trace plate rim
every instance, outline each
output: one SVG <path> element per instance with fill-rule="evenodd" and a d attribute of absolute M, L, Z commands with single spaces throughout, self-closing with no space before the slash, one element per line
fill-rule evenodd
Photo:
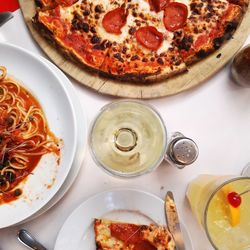
<path fill-rule="evenodd" d="M 24 54 L 41 65 L 49 72 L 51 73 L 56 80 L 58 84 L 62 89 L 65 94 L 73 119 L 72 123 L 74 131 L 74 136 L 72 136 L 73 140 L 70 142 L 74 142 L 72 144 L 72 153 L 69 158 L 67 165 L 71 166 L 67 168 L 64 172 L 61 180 L 54 192 L 50 192 L 52 193 L 46 197 L 41 203 L 41 204 L 38 209 L 34 209 L 34 211 L 28 213 L 20 219 L 20 218 L 14 221 L 3 224 L 0 223 L 0 229 L 3 229 L 12 226 L 25 220 L 29 218 L 46 205 L 56 194 L 58 192 L 65 181 L 70 171 L 75 155 L 76 151 L 77 139 L 76 118 L 76 116 L 74 108 L 70 97 L 65 87 L 62 82 L 62 81 L 58 76 L 40 57 L 24 48 L 21 47 L 13 44 L 12 43 L 0 42 L 0 46 L 4 49 L 8 49 L 17 51 L 17 53 L 21 53 Z M 18 80 L 20 80 L 19 78 L 15 76 Z M 24 85 L 22 81 L 22 84 L 26 87 L 24 82 Z"/>

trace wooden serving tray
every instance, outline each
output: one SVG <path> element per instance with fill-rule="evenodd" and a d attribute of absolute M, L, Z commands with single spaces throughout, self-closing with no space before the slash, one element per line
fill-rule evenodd
<path fill-rule="evenodd" d="M 195 87 L 214 74 L 225 65 L 242 46 L 250 33 L 250 5 L 240 25 L 234 34 L 232 39 L 228 41 L 218 50 L 208 57 L 195 64 L 189 68 L 189 71 L 175 77 L 155 83 L 149 84 L 125 82 L 120 81 L 98 76 L 97 74 L 86 71 L 73 62 L 68 60 L 39 34 L 36 29 L 34 29 L 32 22 L 32 18 L 35 14 L 35 0 L 19 0 L 20 6 L 26 23 L 34 39 L 47 55 L 60 69 L 82 84 L 100 93 L 110 95 L 129 98 L 147 99 L 173 95 L 189 89 Z"/>

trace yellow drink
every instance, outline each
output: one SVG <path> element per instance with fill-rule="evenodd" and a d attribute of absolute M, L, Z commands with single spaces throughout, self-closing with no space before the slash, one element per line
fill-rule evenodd
<path fill-rule="evenodd" d="M 215 249 L 222 250 L 250 250 L 250 193 L 247 193 L 241 196 L 241 202 L 240 206 L 236 208 L 231 205 L 230 204 L 227 199 L 227 194 L 230 192 L 235 192 L 239 194 L 250 189 L 250 178 L 242 177 L 232 179 L 231 177 L 227 176 L 217 177 L 219 176 L 205 175 L 199 176 L 190 183 L 186 194 L 192 210 L 200 224 L 204 227 L 208 237 Z"/>

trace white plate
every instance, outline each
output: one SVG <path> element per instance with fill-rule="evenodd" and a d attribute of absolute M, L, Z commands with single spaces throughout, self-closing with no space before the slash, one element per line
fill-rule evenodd
<path fill-rule="evenodd" d="M 42 106 L 50 128 L 58 138 L 63 139 L 63 147 L 61 151 L 61 158 L 59 167 L 56 165 L 54 160 L 47 155 L 42 158 L 31 176 L 27 178 L 24 187 L 23 195 L 16 201 L 6 204 L 0 205 L 0 212 L 1 216 L 0 225 L 0 229 L 15 224 L 28 218 L 41 209 L 44 205 L 48 203 L 61 187 L 65 180 L 71 168 L 76 148 L 76 119 L 72 103 L 66 89 L 58 76 L 38 57 L 21 48 L 0 42 L 0 65 L 4 65 L 8 70 L 8 74 L 13 76 L 33 94 Z M 51 189 L 46 187 L 52 183 Z"/>
<path fill-rule="evenodd" d="M 58 235 L 54 250 L 67 250 L 71 249 L 78 250 L 96 250 L 94 238 L 93 221 L 94 218 L 105 218 L 113 220 L 124 221 L 141 224 L 157 223 L 162 225 L 166 224 L 164 212 L 164 201 L 159 198 L 158 197 L 146 192 L 130 189 L 116 189 L 118 190 L 107 191 L 96 195 L 83 202 L 80 206 L 73 211 L 64 224 Z M 183 231 L 186 249 L 192 250 L 192 246 L 190 238 L 186 229 L 182 223 L 182 231 Z"/>
<path fill-rule="evenodd" d="M 76 117 L 77 145 L 76 151 L 73 163 L 70 171 L 66 179 L 60 189 L 55 195 L 48 203 L 32 216 L 25 220 L 20 223 L 25 223 L 36 218 L 41 215 L 47 211 L 59 201 L 65 194 L 74 182 L 75 179 L 82 165 L 83 160 L 86 152 L 87 136 L 87 127 L 86 114 L 83 109 L 80 101 L 73 86 L 69 80 L 62 71 L 57 68 L 56 66 L 46 59 L 42 57 L 39 58 L 49 65 L 49 66 L 57 75 L 62 81 L 72 101 L 75 111 L 77 115 Z"/>

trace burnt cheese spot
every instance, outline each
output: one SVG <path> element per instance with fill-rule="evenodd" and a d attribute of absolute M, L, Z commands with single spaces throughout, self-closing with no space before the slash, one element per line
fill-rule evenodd
<path fill-rule="evenodd" d="M 104 50 L 109 47 L 111 46 L 109 41 L 105 40 L 103 41 L 99 44 L 95 44 L 93 47 L 94 49 L 99 50 Z"/>
<path fill-rule="evenodd" d="M 83 22 L 84 23 L 80 23 L 78 27 L 79 27 L 80 30 L 82 30 L 87 33 L 88 31 L 89 33 L 89 25 L 88 24 Z"/>
<path fill-rule="evenodd" d="M 136 31 L 136 28 L 135 27 L 131 27 L 129 30 L 129 34 L 132 35 L 134 35 Z"/>
<path fill-rule="evenodd" d="M 14 196 L 18 197 L 18 195 L 19 197 L 22 193 L 21 189 L 16 189 L 14 192 Z"/>
<path fill-rule="evenodd" d="M 141 21 L 137 19 L 135 20 L 136 26 L 141 26 Z"/>
<path fill-rule="evenodd" d="M 135 18 L 136 17 L 139 15 L 134 11 L 133 10 L 132 14 Z"/>
<path fill-rule="evenodd" d="M 175 61 L 175 65 L 178 66 L 183 62 L 179 59 Z"/>
<path fill-rule="evenodd" d="M 131 61 L 134 61 L 139 59 L 139 56 L 137 55 L 135 55 L 131 57 Z"/>
<path fill-rule="evenodd" d="M 202 49 L 199 51 L 198 51 L 196 55 L 200 58 L 205 58 L 209 53 Z"/>
<path fill-rule="evenodd" d="M 110 47 L 112 44 L 111 42 L 105 39 L 106 40 L 103 40 L 101 44 L 100 43 L 101 49 L 105 49 Z"/>
<path fill-rule="evenodd" d="M 192 3 L 190 4 L 190 8 L 191 10 L 193 15 L 200 15 L 201 11 L 201 7 L 200 9 L 197 3 Z"/>
<path fill-rule="evenodd" d="M 144 19 L 144 17 L 143 13 L 140 13 L 139 16 L 140 18 Z"/>
<path fill-rule="evenodd" d="M 213 47 L 216 49 L 220 48 L 220 47 L 224 41 L 224 38 L 222 37 L 217 37 L 219 38 L 215 38 L 213 41 Z"/>
<path fill-rule="evenodd" d="M 120 53 L 116 53 L 115 55 L 114 53 L 114 57 L 120 61 L 120 62 L 124 62 L 123 58 L 122 58 Z"/>
<path fill-rule="evenodd" d="M 90 15 L 90 11 L 86 9 L 83 11 L 83 15 L 86 16 Z"/>
<path fill-rule="evenodd" d="M 179 49 L 183 49 L 184 50 L 189 51 L 193 42 L 193 37 L 191 36 L 185 36 L 180 42 L 178 45 Z"/>
<path fill-rule="evenodd" d="M 83 18 L 79 15 L 80 14 L 75 13 L 71 23 L 72 25 L 72 29 L 75 30 L 82 30 L 87 33 L 88 31 L 89 33 L 89 27 L 88 23 L 84 22 Z"/>
<path fill-rule="evenodd" d="M 208 19 L 212 17 L 214 15 L 210 12 L 206 14 L 205 18 Z"/>
<path fill-rule="evenodd" d="M 96 33 L 96 29 L 93 27 L 91 27 L 90 30 L 92 33 Z"/>
<path fill-rule="evenodd" d="M 102 13 L 103 9 L 101 5 L 96 5 L 95 10 L 95 12 L 100 13 Z"/>
<path fill-rule="evenodd" d="M 235 31 L 238 25 L 238 22 L 234 21 L 227 23 L 225 30 L 225 33 L 224 38 L 228 40 L 232 37 L 233 32 Z"/>
<path fill-rule="evenodd" d="M 164 65 L 164 62 L 162 58 L 160 56 L 158 59 L 157 57 L 157 61 L 160 65 Z"/>
<path fill-rule="evenodd" d="M 112 46 L 112 42 L 108 41 L 105 42 L 105 47 L 108 48 L 110 48 Z"/>
<path fill-rule="evenodd" d="M 91 39 L 91 43 L 94 44 L 100 43 L 101 40 L 98 36 L 94 35 Z"/>
<path fill-rule="evenodd" d="M 228 32 L 232 32 L 237 28 L 238 24 L 238 22 L 234 21 L 230 22 L 229 22 L 226 27 L 225 31 Z"/>
<path fill-rule="evenodd" d="M 199 29 L 196 27 L 194 27 L 194 33 L 197 34 L 199 33 Z"/>
<path fill-rule="evenodd" d="M 127 50 L 127 47 L 124 46 L 122 50 L 122 53 L 125 54 L 126 54 Z"/>

